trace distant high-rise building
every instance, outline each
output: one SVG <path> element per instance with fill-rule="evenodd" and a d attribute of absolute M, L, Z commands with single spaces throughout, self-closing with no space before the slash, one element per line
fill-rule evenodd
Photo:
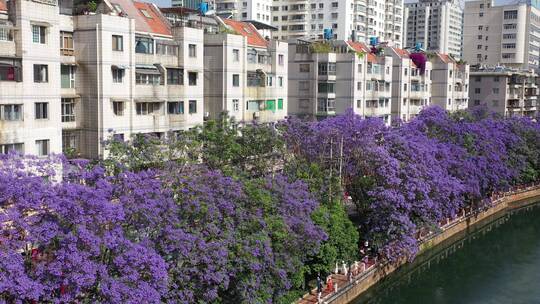
<path fill-rule="evenodd" d="M 404 16 L 405 20 L 404 31 L 404 46 L 409 47 L 414 47 L 417 43 L 421 43 L 426 50 L 439 52 L 452 55 L 455 58 L 462 58 L 463 16 L 463 10 L 458 0 L 420 0 L 419 2 L 409 3 L 405 4 L 405 11 Z"/>
<path fill-rule="evenodd" d="M 325 30 L 332 30 L 333 38 L 339 40 L 354 40 L 367 42 L 371 37 L 378 37 L 380 42 L 388 42 L 395 47 L 401 47 L 403 27 L 403 0 L 276 0 L 216 0 L 216 10 L 219 16 L 228 16 L 237 20 L 252 20 L 264 22 L 275 26 L 278 30 L 272 34 L 272 38 L 284 40 L 295 39 L 321 39 Z"/>
<path fill-rule="evenodd" d="M 485 65 L 503 65 L 509 67 L 526 70 L 531 69 L 538 71 L 540 67 L 539 61 L 540 49 L 540 7 L 537 2 L 525 1 L 514 4 L 494 6 L 494 2 L 489 0 L 466 2 L 464 18 L 464 59 L 472 65 L 478 64 Z"/>
<path fill-rule="evenodd" d="M 172 0 L 171 3 L 172 3 L 172 7 L 183 7 L 191 9 L 198 9 L 201 2 L 203 2 L 203 0 Z"/>

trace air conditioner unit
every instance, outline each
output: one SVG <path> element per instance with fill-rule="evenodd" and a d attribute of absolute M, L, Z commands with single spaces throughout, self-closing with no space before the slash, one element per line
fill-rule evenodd
<path fill-rule="evenodd" d="M 253 115 L 254 119 L 256 119 L 260 118 L 260 112 L 256 111 L 258 112 L 254 112 Z"/>

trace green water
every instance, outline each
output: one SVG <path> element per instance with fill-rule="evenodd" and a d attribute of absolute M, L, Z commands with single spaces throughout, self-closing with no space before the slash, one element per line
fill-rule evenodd
<path fill-rule="evenodd" d="M 475 234 L 470 234 L 456 244 L 443 246 L 446 250 L 432 257 L 429 264 L 425 261 L 400 272 L 391 276 L 361 298 L 357 299 L 354 304 L 366 303 L 375 304 L 391 303 L 402 304 L 454 304 L 478 303 L 487 304 L 529 304 L 540 303 L 540 207 L 534 206 L 514 213 L 489 225 Z"/>

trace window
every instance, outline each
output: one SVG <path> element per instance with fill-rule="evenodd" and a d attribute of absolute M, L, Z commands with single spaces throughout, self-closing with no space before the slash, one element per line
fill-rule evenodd
<path fill-rule="evenodd" d="M 335 93 L 335 83 L 328 83 L 324 82 L 322 83 L 318 83 L 318 93 Z"/>
<path fill-rule="evenodd" d="M 48 103 L 44 102 L 39 102 L 35 103 L 35 119 L 48 119 Z"/>
<path fill-rule="evenodd" d="M 240 79 L 239 74 L 233 74 L 232 77 L 232 83 L 233 87 L 239 87 L 240 85 Z"/>
<path fill-rule="evenodd" d="M 7 28 L 0 28 L 0 41 L 12 41 L 13 39 L 13 32 L 11 29 Z"/>
<path fill-rule="evenodd" d="M 75 113 L 75 102 L 73 98 L 62 98 L 61 101 L 61 121 L 64 122 L 73 122 L 76 120 Z"/>
<path fill-rule="evenodd" d="M 135 51 L 136 53 L 149 54 L 154 54 L 154 43 L 153 39 L 144 37 L 135 37 Z"/>
<path fill-rule="evenodd" d="M 114 115 L 119 116 L 123 116 L 124 114 L 124 102 L 122 101 L 113 101 L 112 103 L 113 107 L 113 111 Z"/>
<path fill-rule="evenodd" d="M 156 53 L 161 55 L 176 56 L 178 55 L 178 49 L 179 49 L 178 45 L 175 45 L 163 43 L 156 43 Z"/>
<path fill-rule="evenodd" d="M 195 44 L 190 44 L 188 45 L 189 57 L 193 58 L 197 57 L 197 49 Z"/>
<path fill-rule="evenodd" d="M 48 82 L 48 65 L 34 64 L 34 82 L 39 83 L 44 83 Z"/>
<path fill-rule="evenodd" d="M 153 19 L 151 15 L 149 14 L 147 10 L 144 9 L 140 9 L 140 11 L 144 17 L 148 18 L 149 19 Z"/>
<path fill-rule="evenodd" d="M 284 102 L 283 99 L 278 99 L 278 104 L 277 106 L 278 110 L 283 110 L 284 106 Z"/>
<path fill-rule="evenodd" d="M 278 56 L 278 64 L 280 65 L 284 65 L 284 55 L 280 54 Z"/>
<path fill-rule="evenodd" d="M 407 91 L 407 85 L 405 82 L 404 87 L 404 91 Z"/>
<path fill-rule="evenodd" d="M 6 60 L 2 60 L 2 64 L 0 64 L 0 81 L 21 81 L 22 79 L 22 75 L 21 62 L 17 60 L 10 61 Z"/>
<path fill-rule="evenodd" d="M 123 36 L 119 35 L 112 35 L 112 50 L 115 51 L 123 51 Z"/>
<path fill-rule="evenodd" d="M 126 70 L 115 67 L 114 67 L 111 69 L 112 73 L 113 83 L 122 83 L 125 73 L 125 71 Z"/>
<path fill-rule="evenodd" d="M 61 31 L 60 34 L 60 42 L 61 54 L 67 56 L 72 56 L 74 55 L 73 34 L 74 33 L 70 32 Z"/>
<path fill-rule="evenodd" d="M 499 88 L 493 88 L 492 90 L 493 94 L 499 94 Z"/>
<path fill-rule="evenodd" d="M 188 82 L 189 86 L 195 86 L 197 85 L 197 81 L 198 73 L 196 72 L 188 72 Z"/>
<path fill-rule="evenodd" d="M 140 102 L 136 103 L 136 114 L 139 115 L 160 115 L 161 113 L 161 103 L 157 102 Z"/>
<path fill-rule="evenodd" d="M 37 140 L 35 141 L 36 145 L 37 155 L 40 156 L 45 156 L 49 155 L 49 140 Z"/>
<path fill-rule="evenodd" d="M 481 89 L 479 88 L 475 88 L 475 94 L 480 94 L 481 93 Z"/>
<path fill-rule="evenodd" d="M 24 153 L 24 144 L 22 143 L 14 143 L 10 144 L 0 144 L 0 154 L 7 154 L 11 152 L 16 152 L 22 154 Z"/>
<path fill-rule="evenodd" d="M 302 73 L 306 73 L 310 72 L 310 64 L 299 64 L 299 72 Z"/>
<path fill-rule="evenodd" d="M 75 88 L 75 72 L 76 68 L 75 66 L 67 65 L 61 65 L 61 88 Z"/>
<path fill-rule="evenodd" d="M 189 103 L 189 114 L 193 114 L 197 113 L 197 104 L 196 100 L 190 100 Z"/>
<path fill-rule="evenodd" d="M 510 11 L 504 11 L 504 19 L 507 20 L 517 19 L 518 15 L 518 11 L 517 10 L 514 10 Z"/>
<path fill-rule="evenodd" d="M 149 73 L 136 73 L 136 84 L 143 85 L 160 85 L 161 83 L 161 74 L 158 72 L 153 72 Z"/>
<path fill-rule="evenodd" d="M 169 68 L 167 68 L 167 84 L 172 85 L 183 85 L 184 71 L 183 69 Z"/>
<path fill-rule="evenodd" d="M 334 112 L 335 110 L 335 101 L 334 99 L 318 98 L 317 103 L 317 112 L 325 113 L 326 112 Z"/>
<path fill-rule="evenodd" d="M 5 105 L 0 105 L 0 118 L 1 120 L 10 121 L 18 121 L 23 119 L 22 111 L 23 107 L 23 105 L 19 104 L 3 104 Z"/>
<path fill-rule="evenodd" d="M 498 76 L 496 76 L 493 78 L 494 82 L 499 82 L 500 81 L 500 77 Z"/>
<path fill-rule="evenodd" d="M 168 102 L 168 114 L 175 115 L 185 114 L 184 113 L 184 102 L 182 101 L 178 101 L 174 102 Z"/>
<path fill-rule="evenodd" d="M 240 51 L 237 49 L 233 49 L 233 61 L 235 62 L 239 62 L 240 60 Z"/>
<path fill-rule="evenodd" d="M 232 102 L 232 109 L 234 112 L 238 112 L 239 110 L 239 100 L 237 99 L 233 99 Z"/>
<path fill-rule="evenodd" d="M 76 133 L 72 132 L 64 131 L 62 133 L 62 151 L 66 154 L 75 152 L 77 148 L 77 137 Z"/>
<path fill-rule="evenodd" d="M 284 77 L 280 76 L 278 78 L 278 85 L 279 87 L 283 87 L 283 78 Z"/>
<path fill-rule="evenodd" d="M 336 63 L 324 62 L 322 62 L 318 64 L 318 75 L 336 75 Z"/>
<path fill-rule="evenodd" d="M 44 26 L 36 25 L 32 25 L 32 39 L 34 43 L 45 44 L 46 42 L 46 29 L 48 29 Z"/>

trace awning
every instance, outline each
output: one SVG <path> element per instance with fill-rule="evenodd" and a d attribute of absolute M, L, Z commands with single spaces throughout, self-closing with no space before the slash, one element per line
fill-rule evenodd
<path fill-rule="evenodd" d="M 137 65 L 136 68 L 136 73 L 147 74 L 157 75 L 161 75 L 161 73 L 156 66 L 150 65 L 141 66 L 143 65 Z"/>
<path fill-rule="evenodd" d="M 150 97 L 144 97 L 140 98 L 135 98 L 134 101 L 137 102 L 148 102 L 157 103 L 164 102 L 167 100 L 162 100 Z"/>
<path fill-rule="evenodd" d="M 117 64 L 113 65 L 111 65 L 111 68 L 118 69 L 129 69 L 130 67 L 129 65 Z"/>

